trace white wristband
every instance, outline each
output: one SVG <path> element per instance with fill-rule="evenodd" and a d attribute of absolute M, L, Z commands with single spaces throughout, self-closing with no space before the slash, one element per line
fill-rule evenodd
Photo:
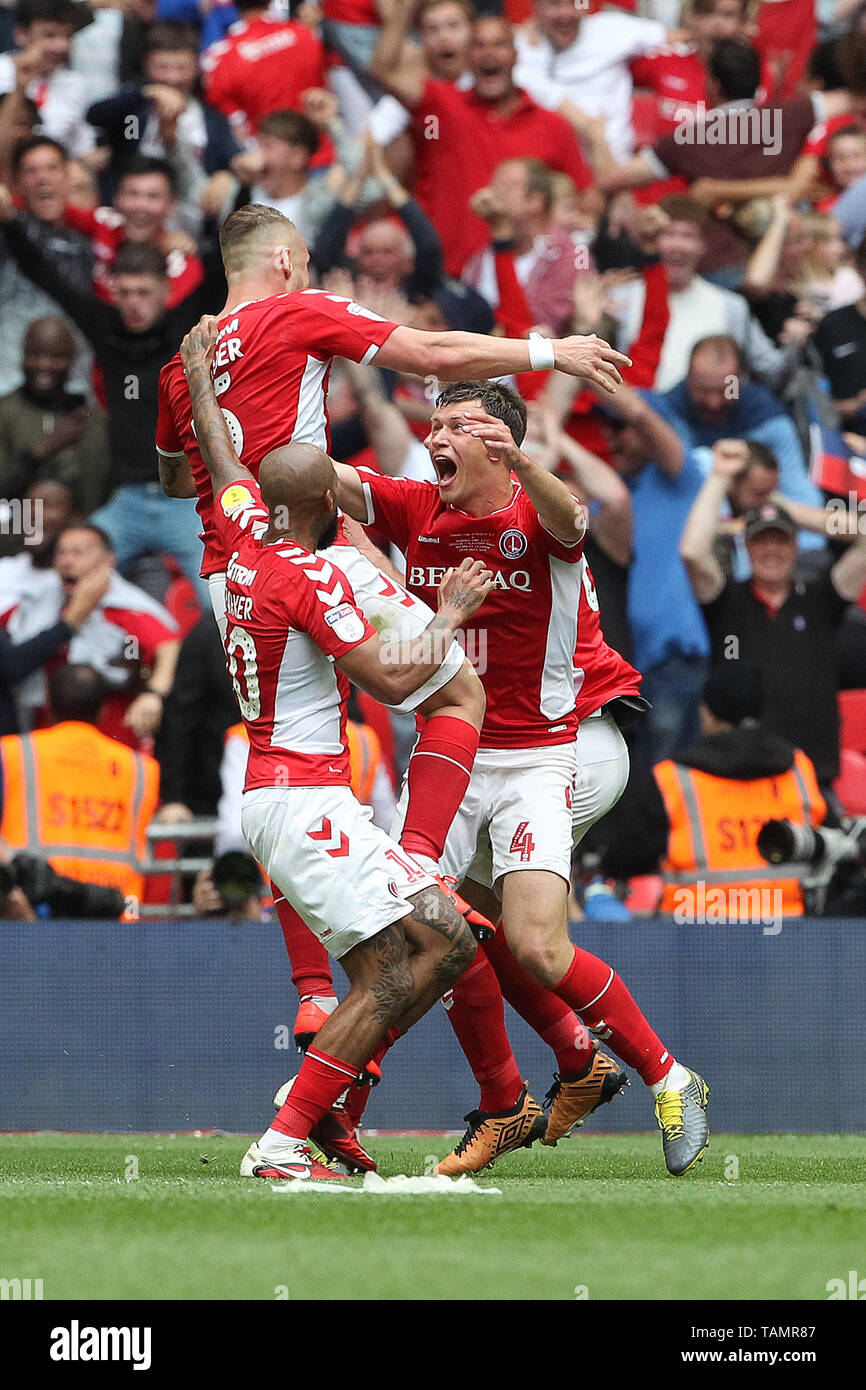
<path fill-rule="evenodd" d="M 551 369 L 555 367 L 555 353 L 553 341 L 536 332 L 531 332 L 528 340 L 530 364 L 530 369 L 534 371 Z"/>

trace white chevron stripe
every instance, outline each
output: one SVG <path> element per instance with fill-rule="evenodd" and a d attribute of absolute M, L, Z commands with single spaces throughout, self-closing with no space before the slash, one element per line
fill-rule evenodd
<path fill-rule="evenodd" d="M 304 570 L 304 574 L 310 579 L 315 581 L 319 580 L 325 584 L 329 581 L 333 572 L 332 566 L 326 561 L 322 561 L 320 565 Z"/>
<path fill-rule="evenodd" d="M 343 599 L 344 591 L 342 584 L 338 581 L 332 591 L 317 589 L 316 593 L 321 602 L 325 604 L 329 607 L 334 607 Z"/>

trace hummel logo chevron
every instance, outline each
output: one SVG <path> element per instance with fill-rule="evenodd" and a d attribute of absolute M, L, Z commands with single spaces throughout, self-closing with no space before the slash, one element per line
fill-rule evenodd
<path fill-rule="evenodd" d="M 349 852 L 349 838 L 344 832 L 334 832 L 331 821 L 328 817 L 323 817 L 319 828 L 315 831 L 311 830 L 307 832 L 310 839 L 317 842 L 324 842 L 323 847 L 331 857 L 346 857 Z"/>
<path fill-rule="evenodd" d="M 334 578 L 332 587 L 316 588 L 316 595 L 322 603 L 329 607 L 337 606 L 344 598 L 345 591 L 341 582 Z M 304 568 L 303 572 L 306 577 L 312 581 L 317 581 L 327 586 L 335 574 L 332 565 L 325 560 L 321 560 L 317 565 Z M 303 555 L 291 559 L 292 564 L 305 565 L 309 556 Z"/>

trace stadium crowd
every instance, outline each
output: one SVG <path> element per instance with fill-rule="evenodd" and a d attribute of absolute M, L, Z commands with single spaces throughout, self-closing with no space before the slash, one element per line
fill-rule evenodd
<path fill-rule="evenodd" d="M 310 247 L 312 283 L 403 326 L 514 336 L 599 334 L 632 360 L 613 397 L 557 371 L 519 375 L 513 382 L 530 405 L 527 450 L 589 506 L 587 550 L 608 643 L 636 666 L 649 707 L 627 732 L 635 784 L 608 825 L 636 824 L 647 805 L 654 834 L 629 838 L 632 860 L 603 821 L 583 841 L 584 879 L 689 870 L 675 842 L 677 766 L 742 784 L 808 766 L 807 820 L 866 809 L 866 759 L 840 746 L 837 690 L 866 688 L 866 90 L 866 2 L 826 0 L 639 0 L 636 6 L 544 0 L 333 0 L 267 8 L 257 0 L 26 0 L 0 7 L 0 714 L 5 853 L 36 848 L 36 837 L 9 803 L 15 736 L 56 725 L 69 746 L 65 839 L 80 797 L 120 805 L 110 779 L 159 779 L 158 822 L 169 828 L 216 816 L 218 864 L 186 885 L 195 911 L 261 910 L 256 886 L 237 859 L 244 738 L 201 571 L 195 501 L 163 494 L 154 447 L 160 371 L 202 313 L 218 313 L 226 292 L 216 237 L 228 214 L 254 203 L 289 216 Z M 436 378 L 337 360 L 328 393 L 333 458 L 398 478 L 436 480 L 424 442 L 440 385 Z M 351 710 L 355 791 L 388 826 L 414 736 L 414 721 L 355 691 Z M 83 809 L 92 845 L 137 862 L 143 829 L 139 804 L 114 825 Z M 125 747 L 115 762 L 83 735 L 92 726 Z M 36 802 L 55 791 L 46 756 L 36 764 Z M 92 879 L 131 892 L 128 874 Z M 135 877 L 131 895 L 160 896 Z M 67 854 L 58 871 L 84 878 Z"/>

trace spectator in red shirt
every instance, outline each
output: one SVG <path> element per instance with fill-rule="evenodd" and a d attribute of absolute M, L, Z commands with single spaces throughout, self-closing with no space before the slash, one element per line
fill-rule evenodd
<path fill-rule="evenodd" d="M 99 207 L 92 211 L 70 206 L 64 209 L 64 223 L 90 238 L 95 252 L 94 289 L 99 298 L 112 303 L 110 269 L 121 245 L 128 243 L 151 243 L 166 254 L 169 295 L 166 308 L 174 308 L 202 282 L 204 271 L 190 238 L 182 233 L 169 232 L 167 225 L 177 205 L 175 176 L 166 160 L 139 155 L 129 165 L 121 177 L 112 207 Z"/>
<path fill-rule="evenodd" d="M 263 117 L 273 111 L 288 109 L 301 110 L 301 96 L 307 89 L 325 87 L 324 51 L 320 40 L 303 24 L 275 19 L 260 0 L 235 0 L 241 19 L 232 26 L 226 38 L 208 49 L 202 59 L 206 99 L 226 115 L 240 138 L 245 139 L 252 135 Z"/>
<path fill-rule="evenodd" d="M 429 79 L 420 59 L 399 65 L 409 18 L 406 9 L 396 9 L 386 24 L 371 67 L 375 77 L 413 113 L 412 131 L 416 163 L 415 196 L 440 233 L 448 274 L 459 274 L 469 257 L 487 244 L 486 224 L 469 207 L 472 195 L 487 184 L 498 164 L 507 159 L 533 157 L 573 178 L 576 186 L 600 208 L 600 197 L 591 189 L 592 179 L 571 126 L 560 114 L 539 108 L 512 80 L 516 57 L 512 28 L 507 20 L 490 16 L 474 22 L 468 57 L 473 86 L 464 93 L 448 83 Z"/>

